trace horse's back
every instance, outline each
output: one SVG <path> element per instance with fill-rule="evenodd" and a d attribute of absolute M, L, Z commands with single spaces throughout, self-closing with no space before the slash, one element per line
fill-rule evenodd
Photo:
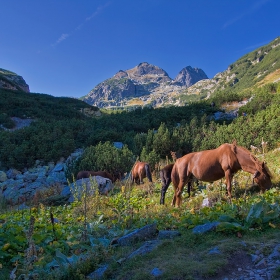
<path fill-rule="evenodd" d="M 174 164 L 174 163 L 170 164 L 169 164 L 164 167 L 160 170 L 160 177 L 162 181 L 165 180 L 166 180 L 171 178 L 171 174 Z"/>
<path fill-rule="evenodd" d="M 198 179 L 202 181 L 210 182 L 215 181 L 224 177 L 226 169 L 230 168 L 235 165 L 236 157 L 234 154 L 233 148 L 231 144 L 225 143 L 215 149 L 195 152 L 190 153 L 177 160 L 174 166 L 173 179 L 171 180 L 176 180 L 177 176 L 182 180 L 188 179 L 192 174 Z"/>
<path fill-rule="evenodd" d="M 141 180 L 146 177 L 148 178 L 150 182 L 152 182 L 152 178 L 150 169 L 150 165 L 146 162 L 142 162 L 138 161 L 134 166 L 132 170 L 132 181 L 134 181 L 136 182 L 139 178 L 141 182 Z"/>
<path fill-rule="evenodd" d="M 88 171 L 79 171 L 77 175 L 77 180 L 79 180 L 83 178 L 88 178 L 89 176 L 89 175 Z"/>

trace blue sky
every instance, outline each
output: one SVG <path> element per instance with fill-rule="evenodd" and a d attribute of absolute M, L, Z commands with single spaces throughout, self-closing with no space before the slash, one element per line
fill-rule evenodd
<path fill-rule="evenodd" d="M 23 0 L 0 0 L 1 5 L 0 30 L 0 67 L 14 72 L 22 76 L 29 85 L 31 92 L 44 93 L 56 96 L 80 97 L 85 95 L 99 83 L 111 77 L 120 70 L 131 69 L 143 61 L 163 68 L 173 80 L 182 68 L 189 66 L 202 68 L 210 79 L 219 72 L 226 70 L 229 65 L 244 55 L 263 45 L 267 44 L 280 35 L 280 1 L 276 0 L 110 0 Z"/>

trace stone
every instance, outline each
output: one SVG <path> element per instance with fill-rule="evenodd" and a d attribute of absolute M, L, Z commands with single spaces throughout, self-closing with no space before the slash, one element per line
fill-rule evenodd
<path fill-rule="evenodd" d="M 210 207 L 211 205 L 211 204 L 208 198 L 204 198 L 202 203 L 201 207 Z"/>
<path fill-rule="evenodd" d="M 116 240 L 115 241 L 116 244 L 122 246 L 128 246 L 132 244 L 136 243 L 140 241 L 148 240 L 154 238 L 158 233 L 157 226 L 154 222 L 154 224 L 147 225 L 128 234 Z"/>
<path fill-rule="evenodd" d="M 102 176 L 94 176 L 90 178 L 85 178 L 78 180 L 74 182 L 68 186 L 64 186 L 61 191 L 60 195 L 65 196 L 69 198 L 68 202 L 72 202 L 71 203 L 75 201 L 75 199 L 80 200 L 82 196 L 82 194 L 85 190 L 86 187 L 87 191 L 87 195 L 94 195 L 96 190 L 96 185 L 97 183 L 98 190 L 101 195 L 108 195 L 108 194 L 114 187 L 114 186 L 110 179 L 101 177 Z"/>
<path fill-rule="evenodd" d="M 133 252 L 128 256 L 128 260 L 129 259 L 133 258 L 137 256 L 141 256 L 146 254 L 152 251 L 156 248 L 161 244 L 161 241 L 159 240 L 153 240 L 149 241 L 146 241 L 140 248 Z"/>
<path fill-rule="evenodd" d="M 58 163 L 54 168 L 52 171 L 54 172 L 58 172 L 63 171 L 65 166 L 64 163 Z"/>
<path fill-rule="evenodd" d="M 21 174 L 21 172 L 15 169 L 9 169 L 6 173 L 8 179 L 15 179 L 15 178 L 17 174 Z"/>
<path fill-rule="evenodd" d="M 6 181 L 7 180 L 7 176 L 5 172 L 4 171 L 0 171 L 0 183 Z"/>
<path fill-rule="evenodd" d="M 107 269 L 108 269 L 108 265 L 104 265 L 102 266 L 93 272 L 88 275 L 87 278 L 88 279 L 94 280 L 103 279 L 103 276 Z"/>
<path fill-rule="evenodd" d="M 156 277 L 160 276 L 164 273 L 158 268 L 153 268 L 151 272 L 151 276 L 152 275 Z"/>
<path fill-rule="evenodd" d="M 67 180 L 65 176 L 64 172 L 52 172 L 47 176 L 46 181 L 46 183 L 50 186 L 54 184 L 60 183 L 67 184 Z"/>
<path fill-rule="evenodd" d="M 158 239 L 173 239 L 173 238 L 181 235 L 182 234 L 178 231 L 172 230 L 160 230 L 158 234 Z"/>
<path fill-rule="evenodd" d="M 201 225 L 199 225 L 193 228 L 192 232 L 195 234 L 199 234 L 206 233 L 206 232 L 214 230 L 220 223 L 221 222 L 211 222 Z"/>
<path fill-rule="evenodd" d="M 65 186 L 62 190 L 60 194 L 61 195 L 66 197 L 70 197 L 71 195 L 72 194 L 69 186 Z"/>
<path fill-rule="evenodd" d="M 214 254 L 221 254 L 221 253 L 218 247 L 215 247 L 209 251 L 208 254 L 211 254 L 209 255 Z"/>

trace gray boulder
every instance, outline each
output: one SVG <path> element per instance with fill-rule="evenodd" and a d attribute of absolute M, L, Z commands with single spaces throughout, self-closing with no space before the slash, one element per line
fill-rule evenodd
<path fill-rule="evenodd" d="M 7 176 L 5 172 L 1 171 L 0 172 L 0 182 L 3 182 L 7 180 Z"/>
<path fill-rule="evenodd" d="M 76 199 L 80 200 L 82 196 L 82 195 L 85 191 L 88 195 L 93 195 L 96 193 L 97 187 L 99 192 L 102 195 L 108 195 L 108 193 L 115 187 L 110 179 L 99 176 L 94 176 L 90 178 L 84 178 L 76 181 L 68 186 L 65 186 L 62 190 L 60 195 L 69 196 L 69 202 L 73 202 Z"/>

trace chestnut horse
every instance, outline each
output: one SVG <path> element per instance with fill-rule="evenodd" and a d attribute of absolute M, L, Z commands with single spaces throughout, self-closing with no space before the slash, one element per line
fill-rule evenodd
<path fill-rule="evenodd" d="M 84 178 L 89 178 L 91 176 L 101 176 L 101 177 L 110 179 L 113 182 L 117 181 L 116 180 L 112 175 L 105 171 L 100 171 L 94 172 L 96 171 L 81 171 L 79 172 L 78 172 L 77 176 L 77 180 Z"/>
<path fill-rule="evenodd" d="M 142 162 L 138 161 L 134 166 L 132 170 L 132 182 L 134 182 L 139 185 L 139 184 L 143 184 L 143 180 L 146 176 L 148 178 L 149 182 L 152 182 L 152 179 L 150 167 L 148 163 L 144 162 Z"/>
<path fill-rule="evenodd" d="M 261 162 L 246 149 L 240 146 L 237 146 L 235 140 L 233 144 L 225 143 L 215 149 L 189 153 L 176 161 L 172 170 L 171 177 L 174 189 L 174 193 L 172 205 L 179 207 L 182 202 L 182 193 L 184 187 L 191 179 L 194 175 L 199 180 L 207 182 L 212 182 L 225 177 L 226 179 L 227 190 L 229 198 L 231 199 L 231 186 L 233 175 L 238 171 L 242 169 L 246 172 L 253 174 L 253 180 L 259 185 L 262 192 L 270 188 L 272 184 L 271 179 L 271 174 L 265 163 Z"/>

